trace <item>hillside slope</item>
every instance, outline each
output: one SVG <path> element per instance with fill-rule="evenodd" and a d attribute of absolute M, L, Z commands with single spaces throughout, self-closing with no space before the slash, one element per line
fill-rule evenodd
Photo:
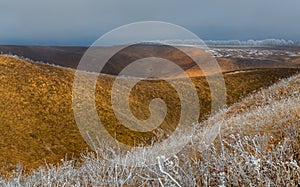
<path fill-rule="evenodd" d="M 39 167 L 45 163 L 57 163 L 68 154 L 68 158 L 74 157 L 77 158 L 88 146 L 80 134 L 74 119 L 72 107 L 72 88 L 74 76 L 74 70 L 70 70 L 31 62 L 8 56 L 1 55 L 0 60 L 0 123 L 1 127 L 0 132 L 0 163 L 4 172 L 12 170 L 19 162 L 23 164 L 26 170 Z M 296 72 L 296 69 L 264 69 L 256 71 L 225 75 L 225 80 L 227 87 L 227 99 L 229 105 L 236 102 L 253 91 L 270 85 L 282 78 L 290 76 Z M 170 88 L 158 82 L 145 81 L 141 83 L 132 94 L 133 113 L 142 118 L 146 118 L 149 114 L 148 108 L 143 105 L 150 101 L 153 96 L 161 96 L 168 100 L 170 105 L 175 110 L 175 115 L 171 115 L 163 122 L 167 124 L 176 120 L 176 105 L 178 105 L 175 95 L 169 94 Z M 108 89 L 112 84 L 114 78 L 110 76 L 102 76 L 99 81 L 101 81 L 97 86 L 97 91 L 96 96 L 98 113 L 101 119 L 113 131 L 118 128 L 119 140 L 132 144 L 136 139 L 130 137 L 145 139 L 144 135 L 135 134 L 119 127 L 121 127 L 114 116 L 110 106 L 110 92 Z M 202 116 L 198 116 L 200 120 L 205 119 L 205 115 L 209 114 L 210 108 L 209 91 L 207 83 L 203 77 L 196 77 L 192 79 L 196 86 L 200 99 L 202 102 L 201 106 Z M 146 135 L 150 142 L 153 135 L 151 132 Z"/>
<path fill-rule="evenodd" d="M 251 95 L 210 117 L 199 125 L 193 139 L 193 143 L 189 145 L 175 156 L 165 160 L 161 160 L 157 165 L 138 167 L 125 167 L 102 159 L 102 154 L 111 153 L 109 148 L 103 152 L 98 152 L 98 156 L 92 153 L 83 155 L 82 162 L 64 161 L 62 166 L 42 168 L 33 173 L 25 175 L 19 171 L 12 178 L 5 180 L 0 180 L 1 185 L 22 185 L 26 184 L 30 186 L 39 185 L 72 185 L 79 186 L 83 185 L 104 186 L 124 185 L 171 186 L 258 186 L 298 186 L 300 177 L 300 108 L 300 73 Z M 204 150 L 203 145 L 203 126 L 209 127 L 215 124 L 220 124 L 221 129 L 220 134 L 213 143 Z M 139 155 L 130 162 L 136 163 L 135 159 L 144 159 Z"/>
<path fill-rule="evenodd" d="M 35 64 L 11 57 L 0 56 L 0 91 L 1 95 L 0 100 L 0 122 L 1 126 L 0 133 L 0 153 L 0 162 L 4 169 L 10 169 L 15 166 L 18 162 L 24 163 L 26 168 L 37 167 L 44 163 L 43 158 L 49 162 L 55 162 L 64 157 L 66 153 L 77 153 L 77 157 L 79 152 L 85 150 L 86 145 L 78 130 L 74 120 L 71 105 L 71 91 L 73 76 L 73 72 L 45 65 Z"/>

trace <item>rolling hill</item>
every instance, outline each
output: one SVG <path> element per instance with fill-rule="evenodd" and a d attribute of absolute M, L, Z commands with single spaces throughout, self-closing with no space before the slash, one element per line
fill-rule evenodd
<path fill-rule="evenodd" d="M 9 56 L 0 55 L 0 122 L 1 126 L 0 139 L 0 161 L 3 173 L 10 171 L 15 167 L 17 163 L 22 163 L 27 171 L 48 163 L 59 163 L 61 159 L 68 155 L 68 158 L 79 158 L 81 153 L 87 149 L 90 150 L 79 132 L 74 119 L 72 108 L 72 88 L 75 70 L 70 69 L 55 67 L 49 65 L 32 62 Z M 252 71 L 233 74 L 232 73 L 224 74 L 227 88 L 227 104 L 230 105 L 240 100 L 240 98 L 250 94 L 254 91 L 271 85 L 280 79 L 295 74 L 298 70 L 294 68 L 290 69 L 284 68 L 266 69 Z M 121 126 L 116 119 L 110 106 L 110 88 L 115 78 L 114 76 L 106 75 L 100 75 L 96 90 L 96 106 L 99 116 L 107 126 L 107 130 L 113 132 L 117 129 L 117 139 L 132 146 L 137 140 L 141 143 L 145 143 L 156 137 L 151 131 L 144 134 L 135 133 Z M 176 115 L 178 102 L 177 96 L 173 95 L 169 86 L 160 81 L 149 81 L 145 80 L 140 82 L 131 94 L 132 108 L 133 114 L 143 119 L 149 115 L 148 108 L 143 105 L 148 102 L 154 97 L 160 97 L 165 100 L 172 109 L 163 123 L 165 128 L 169 128 L 168 124 L 172 124 L 177 119 Z M 192 78 L 197 90 L 201 103 L 200 107 L 202 112 L 199 121 L 205 119 L 210 112 L 210 99 L 208 86 L 204 77 L 199 76 Z"/>
<path fill-rule="evenodd" d="M 300 48 L 296 46 L 292 47 L 218 47 L 214 46 L 208 51 L 214 54 L 223 72 L 228 72 L 232 71 L 258 69 L 265 68 L 300 68 L 299 58 Z M 92 56 L 98 53 L 105 53 L 110 54 L 113 50 L 113 52 L 123 46 L 97 47 L 94 46 L 89 49 L 86 47 L 78 47 L 74 46 L 70 47 L 64 46 L 22 46 L 0 45 L 0 52 L 4 54 L 10 54 L 31 59 L 31 60 L 76 69 L 82 57 L 87 50 L 90 50 L 89 55 Z M 164 45 L 148 44 L 137 44 L 127 50 L 124 50 L 119 53 L 106 65 L 102 72 L 111 75 L 117 75 L 120 70 L 128 64 L 131 60 L 138 59 L 146 55 L 151 56 L 162 56 L 166 58 L 171 59 L 191 76 L 197 77 L 203 73 L 196 67 L 194 62 L 184 56 L 184 54 L 170 49 L 170 47 Z M 200 56 L 204 54 L 202 49 L 188 46 L 177 46 L 178 49 L 183 49 L 196 56 Z M 93 67 L 88 68 L 93 70 Z"/>
<path fill-rule="evenodd" d="M 263 185 L 278 186 L 288 185 L 295 186 L 299 185 L 300 172 L 299 133 L 300 118 L 299 107 L 300 81 L 299 74 L 274 84 L 279 78 L 293 74 L 295 70 L 279 69 L 264 69 L 260 71 L 237 73 L 225 75 L 225 79 L 228 87 L 227 91 L 229 102 L 234 104 L 218 112 L 199 124 L 193 137 L 193 143 L 189 144 L 180 152 L 176 156 L 163 160 L 156 165 L 139 167 L 127 167 L 102 159 L 102 155 L 112 151 L 108 148 L 102 152 L 83 154 L 80 161 L 67 158 L 61 161 L 62 165 L 47 165 L 29 173 L 25 173 L 20 166 L 16 171 L 6 179 L 0 178 L 0 185 L 27 185 L 32 186 L 59 185 L 85 185 L 104 186 L 113 184 L 118 185 L 147 185 L 151 186 L 164 185 L 204 185 L 215 186 L 228 184 L 238 186 Z M 57 163 L 60 156 L 73 151 L 78 152 L 81 147 L 85 147 L 68 112 L 70 103 L 69 86 L 73 72 L 38 64 L 31 63 L 14 58 L 1 56 L 1 106 L 13 105 L 9 108 L 1 107 L 1 160 L 10 161 L 12 165 L 17 160 L 21 161 L 28 168 L 34 168 L 43 162 L 37 162 L 45 157 L 53 163 Z M 201 127 L 209 127 L 215 124 L 220 124 L 220 134 L 210 146 L 204 144 L 206 131 Z M 238 98 L 267 85 L 272 85 L 241 99 Z M 23 78 L 33 72 L 36 79 Z M 65 77 L 64 81 L 59 80 L 56 84 L 51 86 L 61 75 Z M 29 88 L 33 89 L 35 94 L 43 94 L 38 97 L 32 96 Z M 60 152 L 54 152 L 56 144 L 61 146 Z M 51 95 L 43 92 L 43 90 L 55 90 Z M 112 77 L 102 77 L 109 82 Z M 12 80 L 12 84 L 4 84 L 6 81 Z M 194 80 L 196 84 L 201 84 L 199 80 Z M 134 159 L 144 159 L 138 155 Z M 22 89 L 22 96 L 17 90 Z M 49 123 L 50 118 L 54 123 Z M 73 150 L 72 145 L 77 145 Z M 202 150 L 203 146 L 209 146 Z M 131 160 L 134 164 L 137 160 Z M 6 76 L 10 79 L 2 78 Z M 47 105 L 42 105 L 47 101 Z M 50 147 L 45 147 L 48 143 Z M 34 132 L 35 136 L 31 136 Z"/>

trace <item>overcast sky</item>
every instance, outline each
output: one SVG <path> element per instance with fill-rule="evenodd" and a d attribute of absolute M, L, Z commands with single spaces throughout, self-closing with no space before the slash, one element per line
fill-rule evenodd
<path fill-rule="evenodd" d="M 208 40 L 223 40 L 236 39 L 240 40 L 273 38 L 300 41 L 300 0 L 192 0 L 188 1 L 164 0 L 109 0 L 105 1 L 99 0 L 51 0 L 47 1 L 35 0 L 0 0 L 0 44 L 54 45 L 89 45 L 102 35 L 107 32 L 117 27 L 130 23 L 140 21 L 164 21 L 180 25 L 197 34 L 201 39 Z"/>

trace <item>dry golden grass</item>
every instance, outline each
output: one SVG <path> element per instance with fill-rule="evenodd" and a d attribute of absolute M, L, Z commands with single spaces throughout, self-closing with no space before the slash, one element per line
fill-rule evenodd
<path fill-rule="evenodd" d="M 19 162 L 23 164 L 26 170 L 33 169 L 45 164 L 45 160 L 49 163 L 58 163 L 67 153 L 69 158 L 73 156 L 77 159 L 88 146 L 80 134 L 75 122 L 72 109 L 72 87 L 74 75 L 74 70 L 63 69 L 46 65 L 29 62 L 15 58 L 6 56 L 0 56 L 0 122 L 1 126 L 0 139 L 0 160 L 3 172 L 11 171 Z M 296 72 L 296 69 L 264 69 L 259 71 L 237 74 L 225 75 L 225 80 L 227 88 L 227 94 L 228 106 L 238 101 L 243 97 L 263 87 L 267 87 L 282 78 L 290 76 Z M 155 82 L 147 81 L 143 81 L 136 86 L 132 93 L 132 107 L 133 113 L 143 119 L 149 115 L 149 111 L 143 105 L 148 102 L 154 97 L 161 97 L 167 100 L 172 112 L 165 121 L 165 127 L 168 128 L 168 124 L 176 122 L 178 100 L 176 95 L 170 94 L 166 98 L 166 93 L 170 93 L 172 89 L 167 85 L 160 81 Z M 99 115 L 104 124 L 109 124 L 110 131 L 115 132 L 115 129 L 119 129 L 118 139 L 128 144 L 132 144 L 140 138 L 142 143 L 145 143 L 145 137 L 149 141 L 155 136 L 153 133 L 143 134 L 134 133 L 122 128 L 113 115 L 109 102 L 110 88 L 114 77 L 108 76 L 101 76 L 96 91 L 96 102 Z M 210 112 L 210 95 L 207 83 L 203 77 L 196 77 L 192 79 L 196 86 L 201 102 L 201 107 L 202 115 L 198 117 L 202 121 Z M 138 109 L 142 107 L 142 111 Z M 159 90 L 153 88 L 159 88 Z"/>
<path fill-rule="evenodd" d="M 81 162 L 63 160 L 61 166 L 48 165 L 28 174 L 24 173 L 21 166 L 7 179 L 0 178 L 0 184 L 4 186 L 15 186 L 19 185 L 36 186 L 160 186 L 277 186 L 299 186 L 300 174 L 300 161 L 299 157 L 300 143 L 300 96 L 300 74 L 299 74 L 252 94 L 235 104 L 216 113 L 197 126 L 192 142 L 177 154 L 167 159 L 159 158 L 156 165 L 138 167 L 134 165 L 130 167 L 117 164 L 103 159 L 103 155 L 113 152 L 108 148 L 100 152 L 83 154 Z M 202 141 L 209 127 L 216 124 L 220 124 L 220 134 L 212 144 L 208 145 Z M 134 163 L 143 159 L 142 155 L 137 155 L 129 161 Z M 179 136 L 191 136 L 183 133 Z M 179 142 L 175 141 L 171 143 L 175 145 Z"/>

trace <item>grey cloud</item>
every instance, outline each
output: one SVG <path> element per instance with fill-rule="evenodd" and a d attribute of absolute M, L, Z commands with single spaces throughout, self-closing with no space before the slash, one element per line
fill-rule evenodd
<path fill-rule="evenodd" d="M 240 40 L 274 38 L 300 40 L 300 24 L 297 23 L 300 16 L 300 1 L 294 0 L 288 0 L 284 1 L 276 0 L 249 0 L 245 1 L 237 0 L 229 0 L 225 1 L 217 0 L 204 1 L 192 0 L 188 1 L 158 0 L 149 1 L 131 0 L 124 1 L 110 0 L 101 1 L 97 0 L 67 0 L 63 1 L 59 0 L 46 1 L 34 0 L 24 0 L 7 1 L 0 2 L 0 43 L 50 44 L 67 45 L 76 45 L 89 44 L 105 33 L 116 27 L 133 22 L 150 20 L 165 21 L 183 26 L 195 33 L 201 38 L 206 39 L 236 39 Z"/>

